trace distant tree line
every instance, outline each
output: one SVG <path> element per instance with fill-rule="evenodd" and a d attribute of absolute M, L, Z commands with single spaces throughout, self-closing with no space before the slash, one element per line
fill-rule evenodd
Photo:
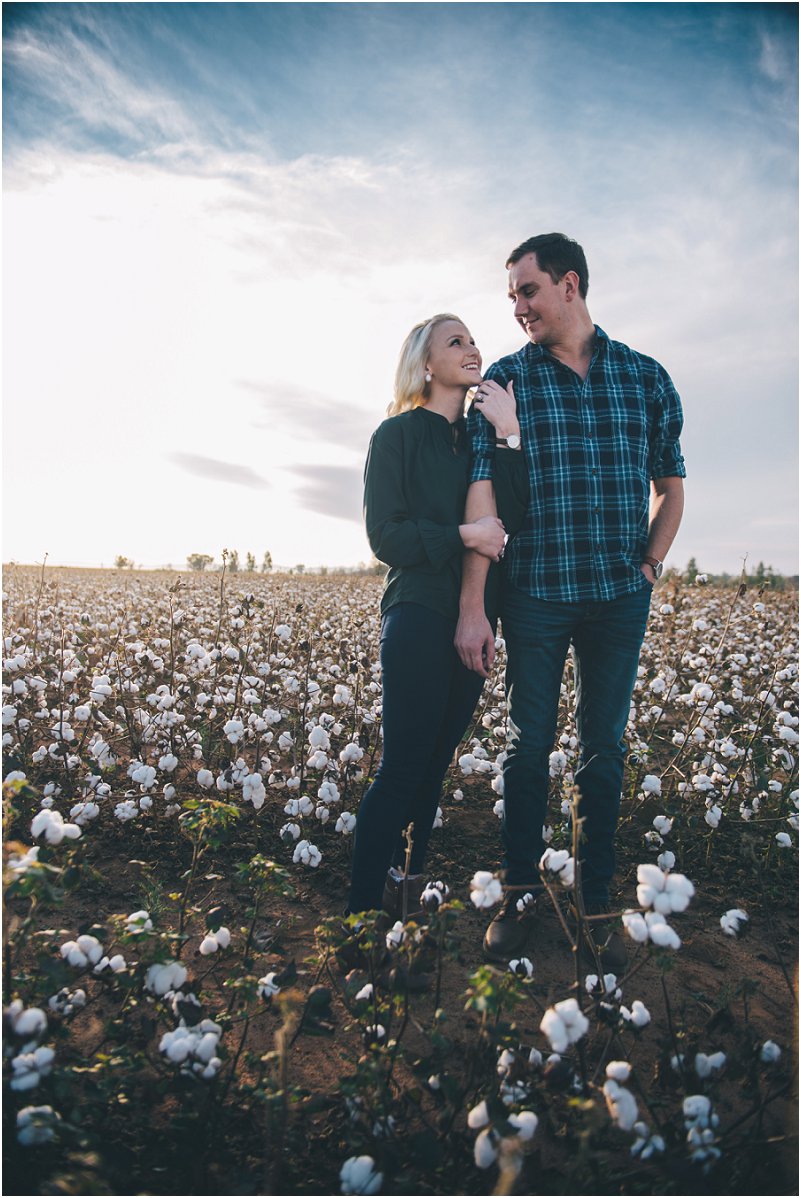
<path fill-rule="evenodd" d="M 760 561 L 754 570 L 743 575 L 724 572 L 716 574 L 704 571 L 698 565 L 695 557 L 691 557 L 683 571 L 669 570 L 666 575 L 672 574 L 692 584 L 701 574 L 710 584 L 724 586 L 738 586 L 742 580 L 749 587 L 760 589 L 770 589 L 778 591 L 798 589 L 799 575 L 785 575 L 775 572 L 772 566 Z"/>
<path fill-rule="evenodd" d="M 241 572 L 250 573 L 256 572 L 256 559 L 253 553 L 247 552 L 245 558 L 244 571 L 241 563 L 238 551 L 223 550 L 226 568 L 229 573 L 237 573 Z M 203 572 L 209 567 L 213 566 L 214 560 L 212 555 L 200 553 L 193 553 L 187 556 L 186 562 L 190 570 L 197 572 Z M 265 550 L 260 567 L 260 573 L 268 573 L 272 571 L 273 565 L 272 554 Z M 214 568 L 218 571 L 222 570 L 222 564 Z"/>

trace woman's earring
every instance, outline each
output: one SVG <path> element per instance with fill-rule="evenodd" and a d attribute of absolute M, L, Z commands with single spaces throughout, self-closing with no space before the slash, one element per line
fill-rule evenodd
<path fill-rule="evenodd" d="M 426 371 L 425 376 L 425 380 L 426 384 L 430 383 L 432 379 L 431 373 L 428 371 Z"/>

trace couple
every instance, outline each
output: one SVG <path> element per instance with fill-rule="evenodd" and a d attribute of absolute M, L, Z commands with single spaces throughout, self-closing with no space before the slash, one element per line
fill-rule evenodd
<path fill-rule="evenodd" d="M 501 616 L 507 651 L 508 744 L 504 770 L 503 865 L 507 896 L 484 937 L 484 956 L 498 963 L 520 955 L 529 932 L 532 907 L 516 903 L 525 890 L 541 890 L 538 877 L 563 668 L 572 645 L 580 758 L 574 781 L 580 794 L 582 888 L 585 912 L 599 917 L 608 910 L 625 752 L 624 737 L 652 589 L 682 519 L 684 467 L 679 442 L 682 420 L 680 399 L 661 365 L 608 337 L 591 319 L 586 304 L 588 270 L 582 247 L 562 234 L 545 234 L 522 242 L 507 259 L 509 298 L 528 343 L 481 374 L 481 356 L 466 326 L 455 316 L 441 314 L 413 328 L 402 348 L 389 415 L 372 437 L 365 473 L 365 510 L 368 538 L 376 557 L 390 567 L 382 600 L 383 758 L 358 811 L 348 911 L 383 908 L 396 919 L 419 911 L 426 849 L 446 771 L 469 722 L 495 655 L 494 618 Z M 606 968 L 625 967 L 625 947 L 613 923 L 592 922 Z M 407 872 L 402 833 L 413 822 L 413 846 Z M 472 408 L 464 419 L 465 395 L 476 387 Z"/>

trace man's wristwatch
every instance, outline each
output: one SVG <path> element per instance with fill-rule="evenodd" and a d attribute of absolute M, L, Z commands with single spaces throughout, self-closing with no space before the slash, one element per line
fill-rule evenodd
<path fill-rule="evenodd" d="M 496 445 L 502 445 L 514 450 L 520 449 L 521 441 L 519 435 L 515 434 L 511 434 L 505 438 L 496 438 Z"/>
<path fill-rule="evenodd" d="M 654 572 L 655 579 L 659 579 L 662 575 L 664 567 L 664 563 L 655 557 L 643 556 L 641 564 L 647 564 L 651 566 Z"/>

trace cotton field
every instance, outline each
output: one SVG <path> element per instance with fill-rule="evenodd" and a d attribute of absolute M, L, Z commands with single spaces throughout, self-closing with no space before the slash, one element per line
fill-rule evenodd
<path fill-rule="evenodd" d="M 798 780 L 796 593 L 726 589 L 668 579 L 656 589 L 630 715 L 616 898 L 631 956 L 626 976 L 603 975 L 567 916 L 575 863 L 568 822 L 578 750 L 567 667 L 557 743 L 551 756 L 552 796 L 541 875 L 549 899 L 525 956 L 503 971 L 481 963 L 481 931 L 504 891 L 497 873 L 505 739 L 502 627 L 497 666 L 452 766 L 432 840 L 427 924 L 365 929 L 363 958 L 349 971 L 337 964 L 351 837 L 361 796 L 381 757 L 380 579 L 354 576 L 183 575 L 10 569 L 5 574 L 3 725 L 6 851 L 6 1138 L 16 1192 L 45 1193 L 51 1185 L 105 1186 L 90 1192 L 213 1193 L 452 1193 L 751 1192 L 767 1156 L 777 1184 L 792 1187 L 790 1101 Z"/>

